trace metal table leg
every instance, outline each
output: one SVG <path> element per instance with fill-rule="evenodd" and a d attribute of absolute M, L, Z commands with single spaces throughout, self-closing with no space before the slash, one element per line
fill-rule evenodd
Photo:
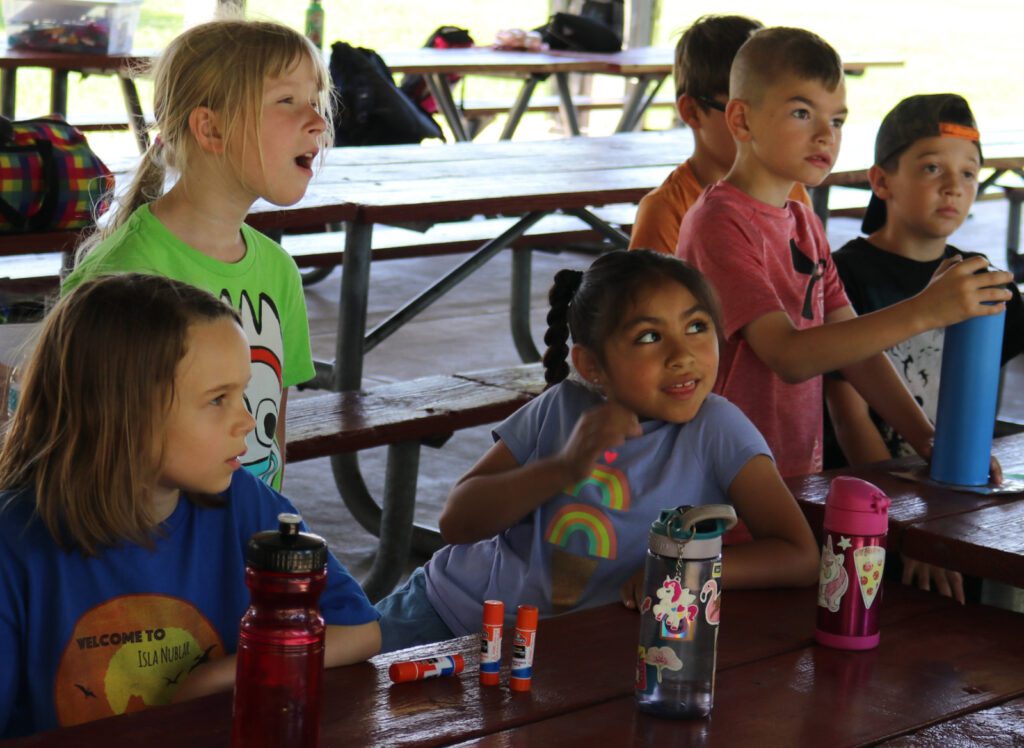
<path fill-rule="evenodd" d="M 561 114 L 565 123 L 565 126 L 572 136 L 579 136 L 580 132 L 576 108 L 572 96 L 568 74 L 566 73 L 555 73 L 560 102 L 559 106 Z"/>
<path fill-rule="evenodd" d="M 144 153 L 149 148 L 149 138 L 144 114 L 133 78 L 127 72 L 119 72 L 118 77 L 128 117 L 129 126 L 135 138 L 140 153 Z"/>
<path fill-rule="evenodd" d="M 5 68 L 0 71 L 0 115 L 13 120 L 15 115 L 16 95 L 16 84 L 17 68 Z"/>
<path fill-rule="evenodd" d="M 418 314 L 478 269 L 495 255 L 520 237 L 548 212 L 536 211 L 527 214 L 511 227 L 495 239 L 485 243 L 465 260 L 400 308 L 366 335 L 364 351 L 369 351 L 396 331 L 410 319 Z M 348 255 L 346 251 L 346 261 L 343 267 L 348 266 Z"/>
<path fill-rule="evenodd" d="M 342 267 L 341 292 L 339 306 L 339 329 L 336 346 L 334 390 L 340 391 L 361 389 L 368 292 L 371 256 L 372 224 L 347 222 L 345 232 L 345 261 Z"/>
<path fill-rule="evenodd" d="M 412 543 L 415 500 L 419 461 L 420 445 L 416 442 L 407 442 L 390 446 L 388 451 L 383 508 L 378 508 L 367 492 L 364 505 L 374 507 L 373 517 L 356 517 L 365 528 L 367 521 L 376 525 L 376 533 L 380 540 L 370 571 L 361 584 L 372 603 L 378 601 L 391 591 L 403 573 Z M 339 471 L 335 458 L 331 459 L 339 487 L 345 486 L 345 493 L 360 489 L 350 481 L 353 476 L 358 476 L 361 489 L 366 491 L 356 464 L 354 472 L 349 469 Z M 338 456 L 356 458 L 355 454 Z"/>
<path fill-rule="evenodd" d="M 57 114 L 65 118 L 67 117 L 67 87 L 69 71 L 62 69 L 54 69 L 51 73 L 51 113 Z"/>
<path fill-rule="evenodd" d="M 541 360 L 541 355 L 534 343 L 530 327 L 530 316 L 532 261 L 532 249 L 519 249 L 512 252 L 512 271 L 510 309 L 510 322 L 513 341 L 521 360 L 525 363 L 533 363 Z"/>
<path fill-rule="evenodd" d="M 622 115 L 616 128 L 616 132 L 630 132 L 636 129 L 639 124 L 646 109 L 653 100 L 665 78 L 665 75 L 657 75 L 645 74 L 637 77 L 631 93 L 624 106 Z M 650 95 L 646 92 L 651 88 Z"/>
<path fill-rule="evenodd" d="M 465 142 L 469 140 L 465 128 L 462 117 L 455 102 L 447 76 L 443 74 L 429 74 L 424 74 L 424 78 L 432 95 L 449 125 L 456 140 L 460 142 Z"/>
<path fill-rule="evenodd" d="M 518 354 L 524 363 L 533 363 L 541 360 L 541 355 L 534 342 L 530 325 L 532 250 L 518 249 L 513 252 L 510 306 L 510 324 L 512 337 Z M 586 209 L 563 211 L 581 219 L 608 240 L 613 248 L 624 249 L 628 247 L 629 237 L 623 232 Z"/>
<path fill-rule="evenodd" d="M 512 137 L 528 107 L 532 95 L 538 83 L 544 80 L 544 76 L 532 75 L 524 80 L 523 84 L 511 109 L 507 120 L 500 136 L 500 140 L 510 140 Z"/>

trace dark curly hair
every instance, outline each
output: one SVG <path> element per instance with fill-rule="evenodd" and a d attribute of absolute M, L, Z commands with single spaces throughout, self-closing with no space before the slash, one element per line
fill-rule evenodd
<path fill-rule="evenodd" d="M 674 281 L 686 288 L 709 313 L 716 331 L 721 329 L 721 314 L 716 294 L 706 278 L 694 266 L 672 256 L 649 250 L 613 251 L 600 256 L 586 271 L 562 270 L 556 273 L 549 295 L 550 308 L 547 318 L 548 328 L 544 337 L 546 349 L 543 359 L 546 381 L 549 387 L 565 379 L 570 371 L 568 362 L 569 340 L 590 350 L 603 362 L 604 342 L 621 321 L 621 316 L 633 301 L 650 288 Z"/>

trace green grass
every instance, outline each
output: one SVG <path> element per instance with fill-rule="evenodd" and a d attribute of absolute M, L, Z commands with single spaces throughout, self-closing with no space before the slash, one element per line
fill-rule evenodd
<path fill-rule="evenodd" d="M 734 12 L 756 17 L 768 24 L 805 26 L 827 38 L 842 55 L 905 60 L 904 68 L 877 68 L 847 83 L 851 125 L 871 128 L 901 97 L 919 92 L 955 91 L 967 96 L 983 130 L 1014 128 L 1020 108 L 1017 39 L 1020 10 L 1016 0 L 974 0 L 966 10 L 962 4 L 929 0 L 867 0 L 811 6 L 797 0 L 780 0 L 769 5 L 761 0 L 735 0 L 726 8 L 713 0 L 661 0 L 662 12 L 655 29 L 655 44 L 672 45 L 678 33 L 705 12 Z M 487 44 L 499 29 L 509 27 L 531 28 L 543 23 L 548 13 L 546 0 L 506 3 L 489 0 L 378 0 L 371 4 L 325 0 L 325 38 L 380 49 L 420 46 L 433 28 L 446 23 L 467 27 L 478 43 Z M 212 8 L 213 0 L 144 0 L 135 48 L 157 50 L 182 29 L 185 18 L 200 20 L 190 9 L 199 6 Z M 97 75 L 80 82 L 72 75 L 69 115 L 72 119 L 119 115 L 123 110 L 119 91 L 113 79 Z M 18 114 L 21 118 L 45 113 L 48 105 L 48 74 L 27 69 L 19 73 Z M 304 10 L 303 0 L 249 0 L 249 16 L 274 19 L 301 29 Z M 467 83 L 467 98 L 512 97 L 514 82 L 475 78 Z M 595 127 L 610 128 L 615 114 L 594 115 Z M 648 126 L 666 126 L 669 115 L 649 116 Z M 618 79 L 599 80 L 598 91 L 622 86 Z M 144 81 L 139 89 L 145 105 L 149 102 L 151 91 Z"/>

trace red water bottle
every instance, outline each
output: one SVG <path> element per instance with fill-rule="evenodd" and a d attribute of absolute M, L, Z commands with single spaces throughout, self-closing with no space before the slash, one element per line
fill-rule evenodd
<path fill-rule="evenodd" d="M 819 577 L 816 638 L 819 643 L 841 649 L 862 650 L 877 647 L 879 640 L 879 615 L 886 550 L 889 498 L 873 484 L 853 477 L 841 476 L 833 479 L 826 502 L 821 563 Z"/>
<path fill-rule="evenodd" d="M 298 531 L 301 519 L 297 514 L 282 513 L 278 516 L 279 530 L 256 533 L 246 546 L 246 584 L 250 590 L 251 602 L 240 623 L 233 708 L 232 748 L 316 748 L 319 744 L 319 726 L 322 678 L 324 663 L 325 627 L 317 604 L 326 582 L 327 546 L 322 537 Z"/>

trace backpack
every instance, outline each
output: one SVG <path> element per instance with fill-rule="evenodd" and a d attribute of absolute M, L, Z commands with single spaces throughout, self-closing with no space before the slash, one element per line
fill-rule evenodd
<path fill-rule="evenodd" d="M 333 98 L 335 134 L 334 146 L 355 146 L 418 143 L 425 138 L 442 138 L 441 129 L 431 117 L 420 109 L 394 84 L 390 70 L 374 50 L 352 46 L 343 42 L 335 42 L 332 47 L 329 69 L 336 94 Z"/>
<path fill-rule="evenodd" d="M 467 29 L 451 26 L 440 26 L 428 38 L 423 47 L 441 49 L 473 47 L 474 42 Z M 406 74 L 402 79 L 400 86 L 401 90 L 425 112 L 432 115 L 438 112 L 437 105 L 422 75 L 416 74 Z M 448 75 L 449 84 L 455 84 L 461 79 L 461 75 Z"/>
<path fill-rule="evenodd" d="M 106 209 L 105 196 L 113 189 L 114 181 L 110 171 L 89 147 L 82 132 L 57 115 L 15 122 L 0 116 L 0 233 L 6 234 L 84 228 Z"/>
<path fill-rule="evenodd" d="M 537 29 L 542 35 L 542 39 L 553 50 L 567 50 L 593 52 L 619 52 L 622 48 L 622 40 L 619 34 L 603 23 L 590 17 L 559 12 L 554 14 L 547 24 Z"/>

